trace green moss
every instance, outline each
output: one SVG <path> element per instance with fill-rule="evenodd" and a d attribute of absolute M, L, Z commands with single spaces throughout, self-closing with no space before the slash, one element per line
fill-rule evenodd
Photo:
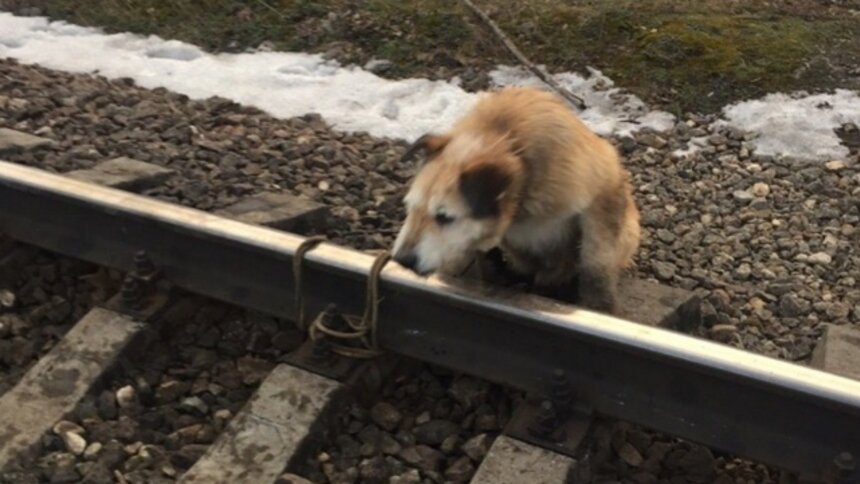
<path fill-rule="evenodd" d="M 529 55 L 560 70 L 575 69 L 590 65 L 601 69 L 620 85 L 651 101 L 679 112 L 686 111 L 713 112 L 728 102 L 769 92 L 809 88 L 825 88 L 828 83 L 823 75 L 802 75 L 809 59 L 834 46 L 833 33 L 844 32 L 844 38 L 856 37 L 848 43 L 860 46 L 860 29 L 855 22 L 827 19 L 808 19 L 775 15 L 766 16 L 737 13 L 724 14 L 677 11 L 677 6 L 668 11 L 641 8 L 637 10 L 604 6 L 592 11 L 586 10 L 559 16 L 551 8 L 533 9 L 534 23 L 545 27 L 543 38 L 523 32 L 519 35 Z M 517 33 L 522 24 L 510 22 L 505 28 Z"/>
<path fill-rule="evenodd" d="M 616 69 L 624 79 L 648 90 L 656 88 L 656 83 L 663 84 L 679 93 L 677 104 L 680 109 L 696 107 L 704 111 L 716 109 L 731 99 L 791 87 L 795 74 L 810 54 L 817 39 L 813 25 L 806 21 L 785 18 L 767 19 L 712 15 L 675 17 L 667 19 L 637 36 L 634 48 L 627 49 L 616 61 Z M 638 82 L 634 72 L 643 79 Z"/>
<path fill-rule="evenodd" d="M 109 31 L 128 31 L 143 34 L 154 34 L 168 38 L 175 38 L 199 45 L 207 49 L 218 50 L 256 45 L 273 37 L 284 37 L 292 32 L 291 22 L 283 16 L 256 2 L 239 2 L 227 0 L 177 0 L 169 2 L 158 0 L 101 0 L 82 2 L 71 0 L 49 0 L 40 2 L 45 5 L 47 14 L 53 18 L 60 18 L 82 24 L 104 27 Z M 251 18 L 243 21 L 237 19 L 244 8 Z M 293 2 L 285 2 L 291 9 Z M 266 3 L 278 6 L 279 2 Z"/>
<path fill-rule="evenodd" d="M 370 36 L 355 37 L 373 56 L 391 60 L 399 70 L 405 74 L 425 66 L 438 52 L 441 45 L 445 51 L 456 51 L 463 46 L 472 43 L 472 34 L 456 3 L 437 0 L 426 0 L 395 2 L 387 0 L 371 0 L 367 6 L 367 14 L 373 17 L 378 28 Z"/>
<path fill-rule="evenodd" d="M 592 15 L 585 16 L 579 25 L 575 28 L 575 35 L 587 39 L 601 39 L 628 40 L 634 36 L 638 30 L 638 23 L 632 10 L 628 9 L 621 9 L 612 8 Z"/>

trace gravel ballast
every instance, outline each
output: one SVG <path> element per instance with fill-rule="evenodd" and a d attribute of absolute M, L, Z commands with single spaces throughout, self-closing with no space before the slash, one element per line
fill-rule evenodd
<path fill-rule="evenodd" d="M 48 352 L 64 334 L 96 304 L 104 301 L 114 293 L 119 283 L 117 274 L 82 262 L 61 258 L 35 248 L 10 245 L 7 252 L 0 249 L 0 258 L 3 262 L 0 272 L 0 394 L 13 387 L 21 377 L 40 357 Z"/>
<path fill-rule="evenodd" d="M 0 483 L 53 482 L 115 482 L 119 475 L 130 484 L 170 482 L 190 467 L 216 438 L 233 415 L 238 412 L 276 363 L 301 343 L 301 334 L 290 324 L 196 297 L 189 297 L 170 306 L 163 317 L 159 333 L 146 350 L 122 361 L 119 369 L 106 385 L 87 397 L 66 420 L 55 425 L 53 431 L 42 438 L 42 454 L 31 461 L 22 461 L 0 477 Z"/>
<path fill-rule="evenodd" d="M 824 165 L 755 155 L 750 134 L 712 128 L 713 119 L 689 114 L 667 133 L 642 132 L 631 138 L 615 139 L 633 178 L 645 233 L 635 274 L 702 293 L 706 301 L 704 325 L 697 334 L 726 344 L 793 361 L 806 361 L 820 333 L 820 323 L 855 324 L 860 322 L 860 253 L 860 166 L 856 154 Z M 102 160 L 125 156 L 175 169 L 180 175 L 146 195 L 209 211 L 223 208 L 248 195 L 277 189 L 330 205 L 335 221 L 324 234 L 337 243 L 364 250 L 389 247 L 403 216 L 400 199 L 413 171 L 396 163 L 405 143 L 333 131 L 315 114 L 283 121 L 221 99 L 196 101 L 162 90 L 145 90 L 126 82 L 56 72 L 4 60 L 0 62 L 0 125 L 54 139 L 56 145 L 6 157 L 12 161 L 61 172 L 89 167 Z M 513 402 L 507 393 L 490 386 L 485 400 L 473 407 L 457 401 L 450 389 L 464 378 L 420 365 L 405 377 L 394 378 L 374 406 L 352 408 L 342 419 L 344 429 L 304 471 L 318 482 L 466 482 L 481 460 L 477 457 L 502 426 Z M 641 431 L 627 424 L 609 423 L 594 444 L 607 453 L 606 482 L 772 482 L 777 476 L 767 468 L 713 454 L 708 449 Z M 686 158 L 672 153 L 694 138 L 706 140 L 706 148 Z M 479 426 L 477 417 L 494 415 L 494 426 Z"/>
<path fill-rule="evenodd" d="M 416 363 L 403 365 L 385 383 L 377 400 L 368 407 L 353 403 L 338 419 L 339 433 L 303 468 L 297 470 L 315 482 L 345 483 L 350 482 L 381 482 L 404 483 L 433 482 L 468 482 L 501 429 L 510 417 L 513 395 L 500 388 L 467 376 L 458 376 L 444 370 Z"/>
<path fill-rule="evenodd" d="M 635 140 L 620 140 L 634 179 L 646 234 L 636 270 L 642 277 L 654 277 L 668 284 L 707 292 L 709 306 L 703 335 L 737 347 L 793 361 L 806 361 L 821 331 L 820 323 L 853 324 L 860 322 L 860 292 L 857 285 L 860 268 L 860 166 L 856 151 L 846 160 L 834 160 L 823 164 L 788 158 L 780 159 L 754 154 L 751 134 L 709 129 L 713 120 L 690 115 L 669 133 L 643 133 Z M 671 155 L 683 141 L 706 136 L 707 147 L 687 158 Z"/>
<path fill-rule="evenodd" d="M 6 157 L 13 161 L 61 172 L 92 167 L 95 163 L 122 156 L 175 169 L 179 174 L 165 186 L 145 193 L 154 197 L 208 211 L 224 208 L 247 196 L 269 190 L 283 190 L 331 205 L 336 222 L 326 235 L 338 243 L 361 249 L 386 248 L 393 236 L 402 214 L 399 192 L 412 175 L 409 169 L 394 163 L 406 144 L 362 135 L 333 132 L 316 114 L 282 121 L 224 99 L 197 101 L 161 89 L 147 90 L 133 86 L 131 81 L 113 81 L 19 65 L 4 59 L 0 64 L 0 123 L 4 126 L 62 141 L 49 148 Z"/>

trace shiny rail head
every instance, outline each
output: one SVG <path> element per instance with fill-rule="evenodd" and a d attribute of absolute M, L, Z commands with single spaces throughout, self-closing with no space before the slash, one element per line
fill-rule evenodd
<path fill-rule="evenodd" d="M 611 342 L 681 361 L 708 370 L 724 372 L 768 384 L 781 385 L 799 392 L 822 396 L 860 408 L 860 382 L 799 365 L 756 354 L 667 330 L 652 327 L 559 303 L 541 297 L 435 276 L 423 277 L 390 262 L 382 272 L 382 291 L 417 292 L 455 304 L 471 306 L 480 310 L 490 311 L 508 320 L 534 326 L 536 330 L 551 328 L 555 331 Z M 250 225 L 197 210 L 110 188 L 90 184 L 21 165 L 0 161 L 0 185 L 27 191 L 49 192 L 58 197 L 98 206 L 113 213 L 152 219 L 173 227 L 278 253 L 289 259 L 305 238 L 292 234 L 263 227 Z M 374 256 L 328 243 L 324 243 L 305 256 L 307 263 L 323 269 L 347 273 L 364 279 L 374 263 Z"/>

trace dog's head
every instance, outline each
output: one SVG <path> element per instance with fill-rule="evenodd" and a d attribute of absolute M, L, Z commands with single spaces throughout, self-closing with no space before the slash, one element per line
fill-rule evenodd
<path fill-rule="evenodd" d="M 429 134 L 418 139 L 402 158 L 404 162 L 413 157 L 420 151 L 425 151 L 427 159 L 414 179 L 404 200 L 408 215 L 394 245 L 394 260 L 420 274 L 436 272 L 455 273 L 464 269 L 478 252 L 488 250 L 498 245 L 513 218 L 522 181 L 520 176 L 521 164 L 509 141 L 504 136 L 448 135 L 435 135 Z"/>

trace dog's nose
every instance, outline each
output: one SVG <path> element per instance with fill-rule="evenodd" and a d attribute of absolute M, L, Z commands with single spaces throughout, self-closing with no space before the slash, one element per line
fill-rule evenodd
<path fill-rule="evenodd" d="M 402 253 L 395 254 L 394 259 L 397 263 L 409 269 L 414 271 L 417 265 L 418 259 L 414 253 L 410 252 L 405 253 L 401 252 Z"/>

